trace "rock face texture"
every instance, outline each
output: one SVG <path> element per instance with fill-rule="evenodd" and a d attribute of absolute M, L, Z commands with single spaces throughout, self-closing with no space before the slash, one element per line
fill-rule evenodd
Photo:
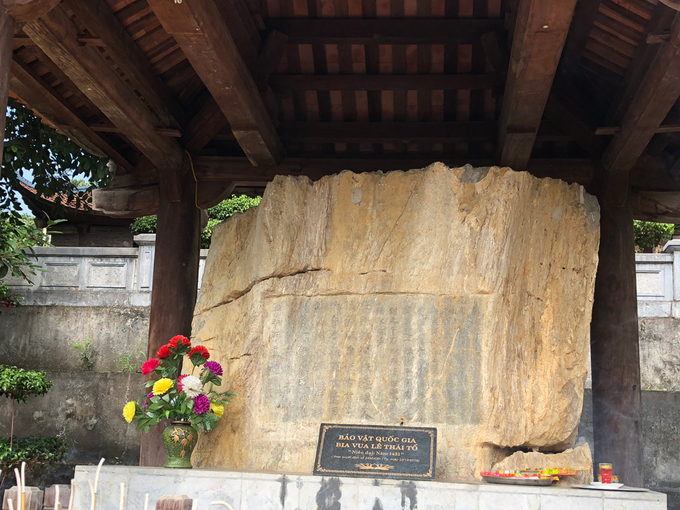
<path fill-rule="evenodd" d="M 599 237 L 599 206 L 580 186 L 501 168 L 450 168 L 438 163 L 417 171 L 357 174 L 347 171 L 312 182 L 304 177 L 278 177 L 268 186 L 260 206 L 228 220 L 215 230 L 193 323 L 193 340 L 204 344 L 225 367 L 225 379 L 238 394 L 216 431 L 203 435 L 194 454 L 194 466 L 311 474 L 320 422 L 438 427 L 437 480 L 471 479 L 508 454 L 507 446 L 548 447 L 568 442 L 579 422 L 587 364 L 589 332 Z"/>

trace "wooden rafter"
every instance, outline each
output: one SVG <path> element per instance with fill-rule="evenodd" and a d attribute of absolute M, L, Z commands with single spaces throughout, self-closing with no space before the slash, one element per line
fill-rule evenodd
<path fill-rule="evenodd" d="M 129 140 L 162 172 L 168 172 L 168 175 L 177 175 L 183 168 L 185 156 L 179 144 L 173 139 L 159 135 L 156 131 L 156 118 L 142 101 L 115 70 L 110 65 L 98 49 L 90 46 L 81 46 L 77 41 L 78 30 L 61 5 L 57 7 L 37 20 L 26 23 L 22 29 L 52 61 L 59 66 L 72 81 Z M 178 190 L 170 185 L 168 189 L 171 196 L 177 196 Z"/>
<path fill-rule="evenodd" d="M 278 163 L 282 156 L 282 146 L 271 119 L 260 97 L 257 85 L 241 55 L 227 26 L 215 3 L 209 0 L 185 0 L 180 4 L 159 0 L 150 0 L 150 4 L 167 32 L 174 36 L 181 48 L 225 115 L 238 142 L 253 165 L 270 165 Z"/>
<path fill-rule="evenodd" d="M 569 28 L 576 0 L 521 0 L 515 28 L 509 68 L 499 126 L 499 159 L 502 165 L 518 169 L 524 169 L 529 161 L 537 133 Z"/>
<path fill-rule="evenodd" d="M 178 127 L 182 126 L 184 121 L 184 113 L 178 101 L 161 79 L 157 76 L 148 60 L 123 27 L 104 0 L 66 0 L 65 5 L 75 13 L 76 17 L 90 32 L 98 37 L 107 53 L 149 104 L 159 119 L 162 125 Z"/>
<path fill-rule="evenodd" d="M 111 158 L 121 167 L 127 171 L 131 171 L 133 166 L 108 142 L 101 137 L 82 120 L 78 114 L 68 103 L 58 96 L 46 85 L 42 79 L 26 66 L 14 61 L 11 66 L 10 90 L 13 95 L 32 109 L 41 117 L 54 127 L 59 130 L 90 151 L 96 150 L 102 152 Z"/>
<path fill-rule="evenodd" d="M 491 89 L 502 82 L 500 75 L 490 74 L 419 75 L 413 74 L 398 75 L 394 74 L 370 75 L 366 74 L 346 75 L 316 75 L 303 74 L 299 75 L 274 75 L 270 78 L 270 82 L 275 91 L 290 90 L 298 91 L 313 90 L 322 90 L 326 91 L 339 90 L 346 90 L 350 91 L 359 90 L 444 90 L 480 90 Z"/>
<path fill-rule="evenodd" d="M 288 42 L 294 44 L 457 44 L 469 44 L 479 41 L 483 34 L 503 30 L 504 20 L 496 19 L 329 19 L 318 18 L 313 19 L 279 18 L 266 21 L 267 28 L 277 30 L 288 36 Z"/>
<path fill-rule="evenodd" d="M 672 23 L 670 40 L 661 47 L 649 67 L 622 120 L 621 131 L 614 136 L 603 154 L 602 162 L 606 178 L 605 186 L 612 200 L 623 201 L 628 194 L 628 175 L 680 95 L 680 14 L 676 13 Z"/>
<path fill-rule="evenodd" d="M 62 0 L 1 0 L 1 2 L 15 22 L 20 23 L 31 21 L 45 14 L 55 7 Z"/>
<path fill-rule="evenodd" d="M 617 98 L 612 102 L 613 106 L 607 117 L 610 122 L 615 124 L 619 122 L 630 104 L 643 79 L 661 46 L 647 42 L 647 36 L 667 31 L 670 40 L 670 30 L 674 15 L 674 11 L 660 2 L 655 7 L 651 18 L 646 27 L 645 36 L 636 49 L 625 76 Z"/>
<path fill-rule="evenodd" d="M 12 56 L 12 39 L 14 31 L 14 21 L 9 15 L 6 9 L 0 3 L 0 133 L 4 142 L 6 115 L 5 114 L 7 107 L 10 71 Z M 0 177 L 3 159 L 3 145 L 0 145 Z"/>

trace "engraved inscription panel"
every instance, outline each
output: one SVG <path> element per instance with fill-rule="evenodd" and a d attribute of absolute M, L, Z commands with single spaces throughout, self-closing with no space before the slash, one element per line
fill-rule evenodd
<path fill-rule="evenodd" d="M 313 474 L 324 476 L 337 476 L 397 478 L 428 480 L 434 479 L 436 462 L 436 442 L 437 432 L 435 428 L 394 427 L 366 425 L 322 424 L 321 424 Z"/>
<path fill-rule="evenodd" d="M 264 327 L 263 344 L 266 348 L 266 368 L 268 375 L 262 382 L 260 414 L 265 421 L 295 422 L 299 421 L 366 420 L 386 423 L 397 421 L 402 417 L 422 423 L 474 424 L 480 421 L 481 383 L 477 377 L 481 370 L 481 349 L 480 328 L 486 301 L 480 296 L 458 297 L 423 295 L 400 296 L 386 295 L 339 296 L 291 296 L 272 298 Z M 322 339 L 325 346 L 334 345 L 334 349 L 318 349 L 316 339 Z M 302 391 L 308 398 L 298 398 Z"/>

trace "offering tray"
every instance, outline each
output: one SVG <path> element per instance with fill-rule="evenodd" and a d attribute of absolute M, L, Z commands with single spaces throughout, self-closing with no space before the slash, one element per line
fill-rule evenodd
<path fill-rule="evenodd" d="M 523 477 L 525 478 L 515 477 L 507 477 L 483 475 L 482 478 L 489 483 L 513 485 L 534 486 L 548 486 L 552 484 L 554 480 L 553 478 Z"/>

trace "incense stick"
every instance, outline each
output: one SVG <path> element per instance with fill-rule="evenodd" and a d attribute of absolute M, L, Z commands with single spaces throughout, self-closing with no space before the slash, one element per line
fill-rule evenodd
<path fill-rule="evenodd" d="M 148 492 L 147 494 L 145 494 L 144 510 L 148 510 L 149 496 Z"/>
<path fill-rule="evenodd" d="M 21 486 L 21 510 L 25 510 L 25 474 L 26 462 L 24 461 L 21 465 L 21 477 L 22 481 Z"/>
<path fill-rule="evenodd" d="M 120 487 L 120 501 L 119 510 L 124 510 L 125 489 L 125 484 L 121 482 Z"/>
<path fill-rule="evenodd" d="M 210 505 L 221 505 L 226 507 L 230 510 L 234 510 L 233 509 L 231 506 L 231 505 L 224 501 L 214 501 L 210 503 L 212 504 Z"/>
<path fill-rule="evenodd" d="M 60 506 L 59 502 L 60 492 L 59 486 L 57 483 L 55 486 L 55 499 L 54 510 L 59 510 L 59 506 Z"/>
<path fill-rule="evenodd" d="M 75 491 L 73 480 L 71 480 L 71 488 L 70 495 L 69 499 L 68 510 L 72 510 L 72 508 L 74 497 L 74 489 Z"/>

